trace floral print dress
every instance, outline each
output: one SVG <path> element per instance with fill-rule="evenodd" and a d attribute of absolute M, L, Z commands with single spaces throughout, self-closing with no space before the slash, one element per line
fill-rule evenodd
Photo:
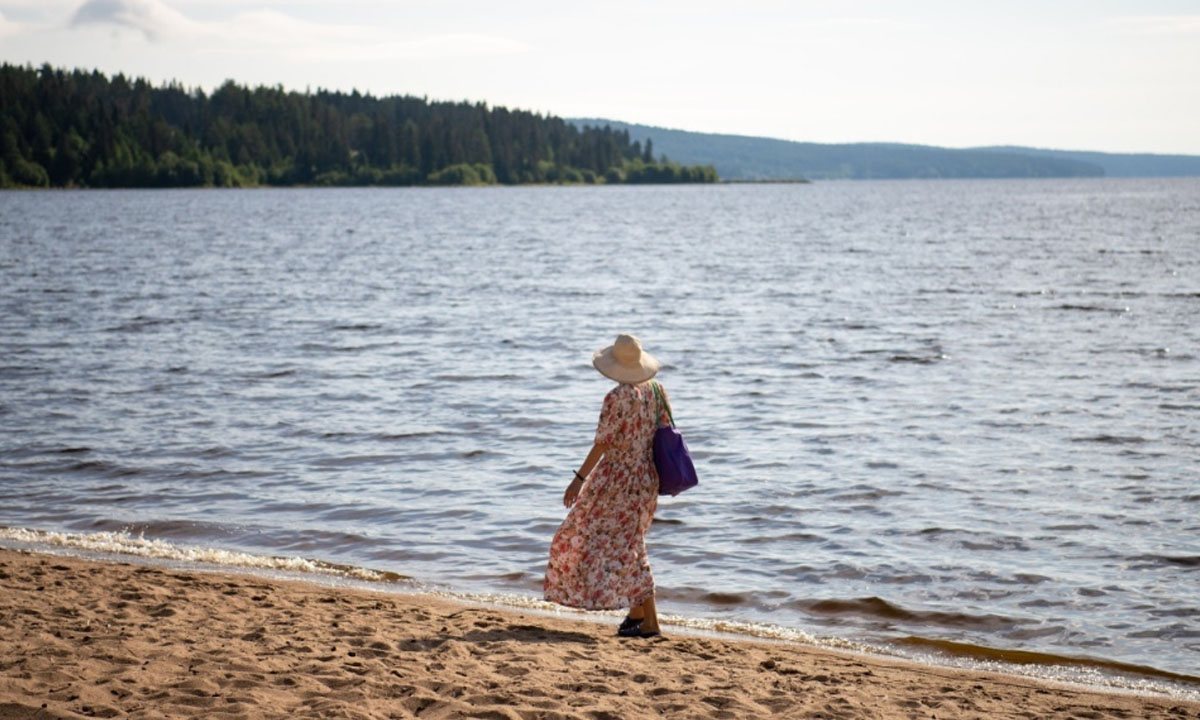
<path fill-rule="evenodd" d="M 658 498 L 658 478 L 653 461 L 653 438 L 658 424 L 668 424 L 666 411 L 658 407 L 651 381 L 634 385 L 622 384 L 609 391 L 604 400 L 594 441 L 609 447 L 583 485 L 577 499 L 552 540 L 544 587 L 545 599 L 567 606 L 591 610 L 610 610 L 637 606 L 654 595 L 654 583 L 645 546 L 645 535 L 652 521 Z"/>

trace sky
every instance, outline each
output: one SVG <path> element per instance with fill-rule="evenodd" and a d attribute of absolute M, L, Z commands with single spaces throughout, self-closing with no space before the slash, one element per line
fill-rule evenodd
<path fill-rule="evenodd" d="M 1083 150 L 1200 154 L 1200 0 L 841 0 L 636 1 L 317 0 L 0 0 L 0 61 L 117 72 L 211 90 L 229 79 L 245 84 L 422 96 L 438 100 L 466 100 L 568 117 L 598 117 L 672 128 L 830 143 L 883 141 L 959 147 L 1004 144 Z"/>

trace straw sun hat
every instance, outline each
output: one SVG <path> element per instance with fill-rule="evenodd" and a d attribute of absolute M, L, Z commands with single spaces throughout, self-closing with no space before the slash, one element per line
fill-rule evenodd
<path fill-rule="evenodd" d="M 600 373 L 620 383 L 629 384 L 637 384 L 651 379 L 659 370 L 659 363 L 654 357 L 643 351 L 640 340 L 631 334 L 620 334 L 612 345 L 593 353 L 593 364 Z"/>

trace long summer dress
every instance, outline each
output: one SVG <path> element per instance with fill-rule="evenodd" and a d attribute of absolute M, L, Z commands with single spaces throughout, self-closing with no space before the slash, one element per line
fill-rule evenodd
<path fill-rule="evenodd" d="M 654 582 L 645 547 L 645 535 L 651 524 L 657 503 L 659 479 L 653 463 L 653 437 L 659 423 L 668 423 L 666 410 L 660 410 L 650 381 L 635 385 L 621 384 L 609 391 L 604 400 L 594 441 L 609 448 L 597 463 L 552 541 L 544 586 L 545 599 L 562 605 L 591 610 L 610 610 L 635 606 L 654 596 Z"/>

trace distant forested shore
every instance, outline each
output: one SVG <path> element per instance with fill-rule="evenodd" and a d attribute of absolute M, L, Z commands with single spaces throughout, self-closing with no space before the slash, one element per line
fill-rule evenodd
<path fill-rule="evenodd" d="M 1053 150 L 1014 146 L 967 148 L 963 149 L 892 143 L 858 143 L 828 144 L 800 142 L 761 137 L 693 132 L 594 118 L 567 120 L 579 126 L 602 125 L 629 132 L 632 138 L 653 142 L 653 146 L 678 162 L 713 165 L 724 181 L 802 178 L 814 180 L 849 179 L 1017 178 L 1094 177 L 1151 177 L 1200 176 L 1200 156 Z"/>
<path fill-rule="evenodd" d="M 358 93 L 285 91 L 282 87 L 245 87 L 230 80 L 210 94 L 174 83 L 155 87 L 143 78 L 109 77 L 99 72 L 3 64 L 0 73 L 0 187 L 238 187 L 268 185 L 458 185 L 556 183 L 706 183 L 718 180 L 713 166 L 681 166 L 655 154 L 651 142 L 631 141 L 627 130 L 577 125 L 556 117 L 478 103 L 433 101 L 409 96 L 375 97 Z"/>

